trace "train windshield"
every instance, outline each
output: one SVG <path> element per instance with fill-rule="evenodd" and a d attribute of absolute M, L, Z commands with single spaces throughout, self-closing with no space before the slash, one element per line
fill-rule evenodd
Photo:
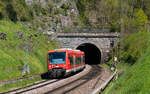
<path fill-rule="evenodd" d="M 53 53 L 49 53 L 49 56 L 50 64 L 65 64 L 66 56 L 66 52 L 55 52 Z"/>

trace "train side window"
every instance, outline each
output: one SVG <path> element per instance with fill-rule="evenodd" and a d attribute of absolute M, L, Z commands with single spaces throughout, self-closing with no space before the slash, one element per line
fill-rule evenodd
<path fill-rule="evenodd" d="M 81 56 L 79 59 L 79 64 L 81 64 Z"/>
<path fill-rule="evenodd" d="M 76 58 L 76 65 L 78 65 L 78 58 Z"/>
<path fill-rule="evenodd" d="M 77 58 L 76 61 L 76 65 L 81 64 L 81 58 Z"/>
<path fill-rule="evenodd" d="M 85 62 L 85 56 L 83 56 L 83 62 Z"/>
<path fill-rule="evenodd" d="M 70 63 L 70 65 L 73 65 L 73 57 L 69 57 Z"/>
<path fill-rule="evenodd" d="M 81 56 L 81 63 L 83 63 L 83 56 Z"/>

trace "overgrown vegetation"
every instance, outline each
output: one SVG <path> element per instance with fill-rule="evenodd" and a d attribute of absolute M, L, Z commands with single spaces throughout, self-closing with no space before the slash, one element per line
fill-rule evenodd
<path fill-rule="evenodd" d="M 0 3 L 0 19 L 9 19 L 15 22 L 18 21 L 31 21 L 33 18 L 33 10 L 32 12 L 31 8 L 29 8 L 26 4 L 24 0 L 1 0 Z"/>
<path fill-rule="evenodd" d="M 112 30 L 110 31 L 120 32 L 122 27 L 121 28 L 121 24 L 123 24 L 125 33 L 126 32 L 133 32 L 142 31 L 148 28 L 149 28 L 148 21 L 149 23 L 150 14 L 149 16 L 150 10 L 150 4 L 149 0 L 75 0 L 80 14 L 79 17 L 82 23 L 87 24 L 85 25 L 90 25 L 90 27 L 99 28 L 108 28 Z"/>
<path fill-rule="evenodd" d="M 149 75 L 150 71 L 149 68 L 150 68 L 149 64 L 150 56 L 150 38 L 149 40 L 150 33 L 148 32 L 138 32 L 140 33 L 133 34 L 127 37 L 122 41 L 123 45 L 120 53 L 120 61 L 117 67 L 118 71 L 118 73 L 124 73 L 115 81 L 111 82 L 104 92 L 104 94 L 147 94 L 150 92 L 149 90 L 150 82 L 149 84 L 150 73 Z"/>
<path fill-rule="evenodd" d="M 6 40 L 4 40 L 0 39 L 0 76 L 0 80 L 6 80 L 16 78 L 18 78 L 26 75 L 27 74 L 22 74 L 23 68 L 24 66 L 29 65 L 30 69 L 30 75 L 33 75 L 38 73 L 45 72 L 47 68 L 46 65 L 46 54 L 48 50 L 50 50 L 55 49 L 58 45 L 55 40 L 48 40 L 48 37 L 41 34 L 39 34 L 31 30 L 32 31 L 27 31 L 26 28 L 19 23 L 14 23 L 10 21 L 6 21 L 2 20 L 1 22 L 0 20 L 0 32 L 2 32 L 6 34 Z M 18 33 L 22 33 L 23 36 L 20 39 Z"/>
<path fill-rule="evenodd" d="M 24 21 L 28 21 L 32 22 L 35 18 L 35 16 L 47 15 L 48 16 L 50 15 L 51 11 L 52 4 L 47 4 L 49 5 L 45 8 L 44 8 L 38 3 L 36 3 L 32 6 L 28 6 L 25 1 L 26 0 L 1 0 L 0 3 L 0 19 L 9 19 L 14 22 L 21 21 L 26 22 Z"/>

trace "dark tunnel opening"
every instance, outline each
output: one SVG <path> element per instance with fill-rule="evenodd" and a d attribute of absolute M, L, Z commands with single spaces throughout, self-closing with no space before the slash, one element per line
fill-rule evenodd
<path fill-rule="evenodd" d="M 95 45 L 88 43 L 83 44 L 79 45 L 76 49 L 83 51 L 85 54 L 85 63 L 91 65 L 100 64 L 101 62 L 101 53 L 99 49 L 99 47 L 98 49 Z"/>

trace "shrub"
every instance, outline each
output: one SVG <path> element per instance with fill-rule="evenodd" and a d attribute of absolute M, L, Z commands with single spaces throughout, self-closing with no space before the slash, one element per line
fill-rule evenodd
<path fill-rule="evenodd" d="M 15 11 L 13 6 L 11 5 L 13 4 L 9 4 L 6 6 L 6 10 L 9 18 L 10 19 L 15 22 L 17 21 L 17 15 L 16 11 Z"/>
<path fill-rule="evenodd" d="M 70 5 L 68 4 L 62 4 L 61 7 L 62 9 L 66 10 L 70 9 Z"/>
<path fill-rule="evenodd" d="M 0 20 L 2 20 L 3 19 L 3 15 L 0 11 Z"/>

